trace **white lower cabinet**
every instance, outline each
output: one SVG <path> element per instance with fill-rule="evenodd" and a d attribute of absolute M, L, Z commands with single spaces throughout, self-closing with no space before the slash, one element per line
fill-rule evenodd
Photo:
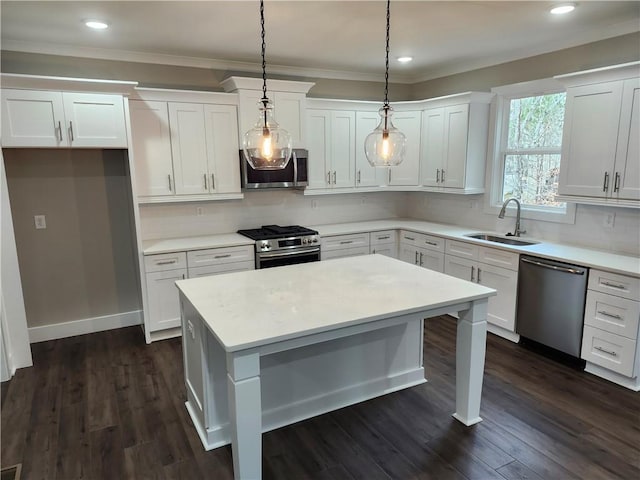
<path fill-rule="evenodd" d="M 242 245 L 190 251 L 186 252 L 177 252 L 145 256 L 145 272 L 147 292 L 147 307 L 148 311 L 145 317 L 145 328 L 148 334 L 178 327 L 181 323 L 180 308 L 178 290 L 174 282 L 184 279 L 254 269 L 254 254 L 252 245 Z M 151 340 L 147 334 L 147 341 Z"/>
<path fill-rule="evenodd" d="M 640 356 L 637 339 L 640 320 L 640 279 L 598 270 L 591 269 L 589 277 L 585 309 L 584 327 L 581 356 L 587 362 L 585 370 L 632 389 L 640 391 L 640 380 L 638 376 L 640 369 Z"/>
<path fill-rule="evenodd" d="M 387 231 L 370 232 L 370 248 L 369 252 L 372 254 L 380 254 L 394 258 L 398 258 L 398 243 L 397 239 L 398 235 L 396 230 L 385 230 Z"/>
<path fill-rule="evenodd" d="M 349 257 L 369 254 L 370 247 L 369 232 L 356 234 L 340 235 L 322 237 L 321 260 L 327 260 L 337 258 Z"/>
<path fill-rule="evenodd" d="M 518 262 L 518 254 L 499 249 L 495 249 L 457 241 L 447 240 L 444 264 L 444 273 L 459 278 L 480 284 L 496 290 L 498 294 L 488 299 L 487 321 L 497 328 L 489 328 L 492 332 L 514 341 L 518 338 L 515 334 L 515 319 L 517 292 Z"/>
<path fill-rule="evenodd" d="M 440 272 L 444 272 L 444 252 L 445 240 L 440 237 L 402 230 L 400 233 L 400 249 L 399 258 L 406 262 L 415 264 L 431 270 Z"/>

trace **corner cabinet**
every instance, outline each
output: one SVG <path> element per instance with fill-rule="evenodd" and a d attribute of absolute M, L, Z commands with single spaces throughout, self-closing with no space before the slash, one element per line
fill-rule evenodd
<path fill-rule="evenodd" d="M 559 177 L 558 199 L 580 203 L 603 204 L 640 208 L 640 61 L 628 64 L 555 77 L 567 86 L 567 96 L 562 147 L 562 159 Z"/>
<path fill-rule="evenodd" d="M 128 148 L 127 138 L 124 104 L 124 96 L 115 94 L 84 93 L 14 89 L 2 89 L 2 147 L 51 147 L 74 148 Z"/>
<path fill-rule="evenodd" d="M 181 92 L 177 95 L 171 91 L 149 90 L 139 90 L 137 99 L 130 100 L 133 160 L 135 165 L 138 202 L 145 203 L 179 201 L 194 201 L 241 198 L 238 139 L 237 132 L 237 98 L 233 95 L 203 92 Z"/>
<path fill-rule="evenodd" d="M 279 125 L 292 135 L 292 148 L 308 148 L 305 136 L 306 130 L 305 125 L 306 95 L 315 83 L 278 80 L 267 80 L 267 95 L 274 105 L 274 116 Z M 241 142 L 244 134 L 256 124 L 258 117 L 258 103 L 262 97 L 262 79 L 231 76 L 220 83 L 226 92 L 238 94 L 239 108 L 238 137 Z"/>
<path fill-rule="evenodd" d="M 425 102 L 426 106 L 422 113 L 422 144 L 420 154 L 420 184 L 429 190 L 447 193 L 482 193 L 484 189 L 486 156 L 489 119 L 489 104 L 493 94 L 473 92 L 434 99 Z"/>

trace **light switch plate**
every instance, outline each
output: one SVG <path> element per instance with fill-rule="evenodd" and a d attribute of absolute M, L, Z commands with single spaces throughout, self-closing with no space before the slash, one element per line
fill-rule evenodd
<path fill-rule="evenodd" d="M 46 229 L 46 219 L 45 215 L 35 215 L 34 218 L 35 228 L 38 229 Z"/>
<path fill-rule="evenodd" d="M 606 228 L 611 229 L 614 227 L 615 223 L 615 216 L 616 216 L 615 212 L 606 212 L 604 218 L 603 223 L 603 227 Z"/>

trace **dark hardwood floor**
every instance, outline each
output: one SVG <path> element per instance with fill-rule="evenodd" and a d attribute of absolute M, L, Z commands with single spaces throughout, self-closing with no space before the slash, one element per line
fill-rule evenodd
<path fill-rule="evenodd" d="M 453 419 L 455 384 L 455 320 L 447 316 L 427 320 L 425 351 L 426 384 L 372 400 L 267 433 L 263 437 L 263 474 L 265 479 L 562 479 L 640 479 L 640 395 L 585 373 L 560 364 L 489 334 L 481 414 L 484 421 L 468 429 Z M 12 380 L 1 385 L 1 462 L 3 467 L 22 463 L 22 479 L 146 479 L 233 479 L 230 446 L 205 453 L 185 409 L 180 338 L 146 345 L 140 328 L 134 327 L 32 345 L 35 367 L 19 370 Z"/>

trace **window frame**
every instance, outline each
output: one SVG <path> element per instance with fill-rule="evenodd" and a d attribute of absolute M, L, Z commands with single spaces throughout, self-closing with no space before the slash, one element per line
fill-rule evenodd
<path fill-rule="evenodd" d="M 507 147 L 508 135 L 509 106 L 512 99 L 566 92 L 566 88 L 556 80 L 551 78 L 508 85 L 492 88 L 491 92 L 495 95 L 491 104 L 490 117 L 490 135 L 487 158 L 488 162 L 486 185 L 488 193 L 485 197 L 484 213 L 498 215 L 503 203 L 502 196 L 504 181 L 505 157 L 502 153 L 510 151 Z M 531 206 L 523 204 L 521 210 L 521 218 L 558 223 L 575 224 L 576 204 L 567 202 L 564 212 L 556 207 Z M 516 208 L 511 203 L 506 211 L 507 216 L 514 217 Z M 544 148 L 545 152 L 550 149 Z"/>

